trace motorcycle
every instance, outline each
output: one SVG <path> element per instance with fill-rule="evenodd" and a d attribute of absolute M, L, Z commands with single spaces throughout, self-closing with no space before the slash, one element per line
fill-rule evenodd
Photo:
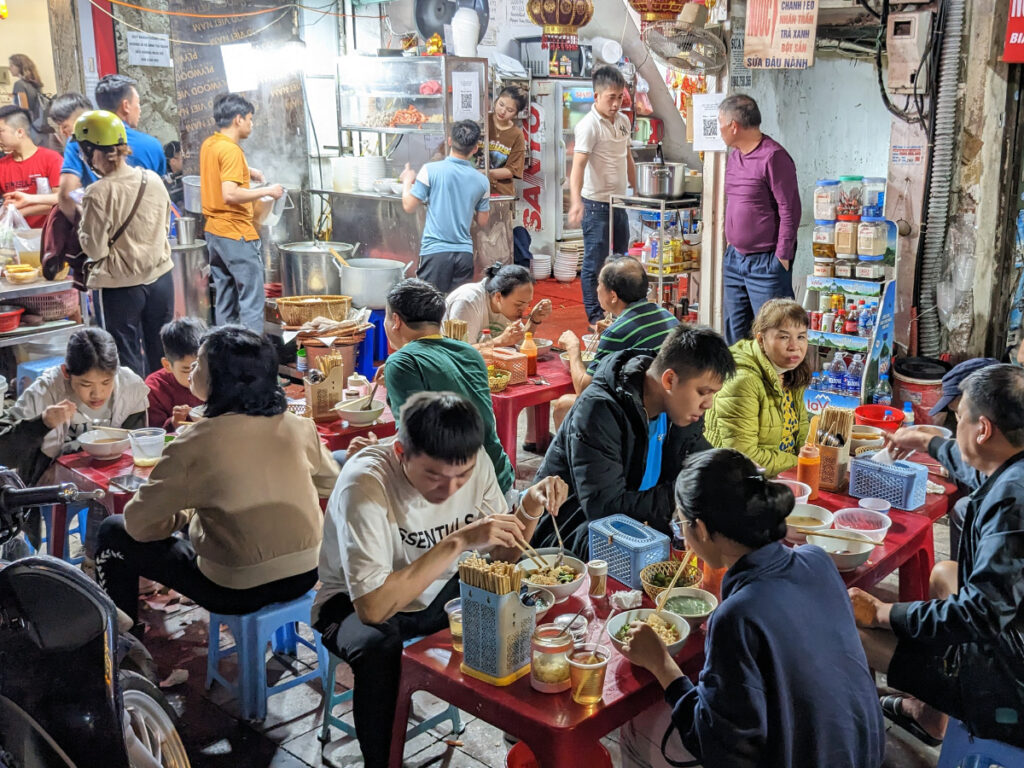
<path fill-rule="evenodd" d="M 103 590 L 79 570 L 52 556 L 35 556 L 0 565 L 0 768 L 88 768 L 99 765 L 109 768 L 189 768 L 189 759 L 177 729 L 176 714 L 152 679 L 155 673 L 150 656 L 131 634 L 119 632 L 116 607 Z M 73 483 L 26 489 L 16 473 L 0 466 L 0 545 L 17 535 L 27 509 L 41 505 L 103 498 L 103 491 L 81 492 Z"/>

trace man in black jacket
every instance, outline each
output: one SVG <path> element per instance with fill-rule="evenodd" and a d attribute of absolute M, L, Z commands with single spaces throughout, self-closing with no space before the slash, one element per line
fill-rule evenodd
<path fill-rule="evenodd" d="M 568 483 L 570 494 L 559 516 L 559 525 L 565 544 L 578 558 L 588 559 L 588 522 L 620 512 L 669 534 L 669 521 L 674 509 L 673 484 L 684 459 L 691 453 L 711 448 L 703 435 L 705 411 L 710 408 L 715 394 L 735 371 L 734 360 L 722 337 L 708 328 L 680 325 L 669 334 L 655 358 L 649 352 L 627 350 L 608 356 L 598 368 L 590 385 L 582 392 L 562 423 L 536 476 L 557 475 Z M 537 531 L 538 547 L 558 544 L 549 520 L 543 520 Z"/>
<path fill-rule="evenodd" d="M 948 714 L 962 721 L 972 734 L 1024 747 L 1024 473 L 1024 369 L 1007 364 L 991 366 L 972 374 L 961 385 L 956 441 L 963 461 L 987 477 L 968 500 L 958 562 L 937 563 L 931 577 L 932 600 L 889 605 L 856 588 L 850 591 L 869 662 L 874 669 L 887 671 L 889 685 L 911 696 L 886 696 L 881 701 L 884 714 L 930 745 L 938 743 L 945 733 Z M 928 452 L 937 454 L 941 438 L 934 438 Z"/>

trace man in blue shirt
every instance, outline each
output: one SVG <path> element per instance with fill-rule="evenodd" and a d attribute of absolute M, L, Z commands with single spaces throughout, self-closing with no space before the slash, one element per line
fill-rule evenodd
<path fill-rule="evenodd" d="M 155 138 L 136 129 L 142 112 L 135 79 L 119 74 L 105 76 L 99 80 L 95 90 L 95 100 L 99 109 L 115 113 L 125 125 L 128 146 L 132 150 L 126 159 L 128 165 L 149 169 L 162 176 L 166 173 L 166 161 L 161 143 Z M 70 139 L 65 146 L 58 202 L 61 209 L 69 219 L 74 219 L 81 195 L 71 195 L 74 191 L 87 186 L 97 179 L 80 155 L 77 141 Z"/>
<path fill-rule="evenodd" d="M 474 218 L 479 226 L 486 226 L 489 216 L 490 185 L 487 176 L 476 169 L 471 159 L 477 151 L 481 134 L 480 125 L 470 120 L 464 120 L 453 125 L 448 141 L 451 153 L 445 160 L 424 165 L 417 175 L 407 163 L 401 176 L 403 209 L 411 214 L 421 205 L 428 206 L 421 243 L 420 260 L 417 275 L 445 293 L 472 280 L 474 273 L 473 246 L 470 229 Z"/>

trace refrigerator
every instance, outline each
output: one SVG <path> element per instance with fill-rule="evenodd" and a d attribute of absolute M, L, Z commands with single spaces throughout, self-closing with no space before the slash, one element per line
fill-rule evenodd
<path fill-rule="evenodd" d="M 533 79 L 531 86 L 530 115 L 525 125 L 528 145 L 527 162 L 522 180 L 517 182 L 519 197 L 518 223 L 531 233 L 531 251 L 555 256 L 560 241 L 583 239 L 581 229 L 569 227 L 567 218 L 571 202 L 569 182 L 573 158 L 575 125 L 592 109 L 593 91 L 590 79 Z"/>

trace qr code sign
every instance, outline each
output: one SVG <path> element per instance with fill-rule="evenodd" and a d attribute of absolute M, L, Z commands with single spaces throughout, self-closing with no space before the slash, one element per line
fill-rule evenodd
<path fill-rule="evenodd" d="M 703 135 L 706 137 L 715 137 L 718 135 L 719 129 L 717 118 L 703 118 Z"/>
<path fill-rule="evenodd" d="M 460 105 L 461 109 L 466 110 L 472 109 L 473 105 L 473 94 L 469 92 L 464 92 L 460 94 Z"/>

